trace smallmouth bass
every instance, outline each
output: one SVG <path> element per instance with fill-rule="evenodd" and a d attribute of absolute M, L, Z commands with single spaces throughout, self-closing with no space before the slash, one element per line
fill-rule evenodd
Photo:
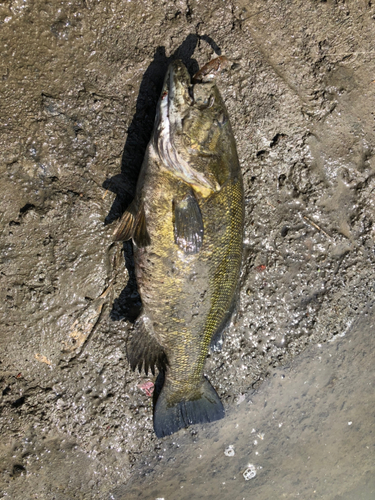
<path fill-rule="evenodd" d="M 158 437 L 166 436 L 192 424 L 214 421 L 224 417 L 224 408 L 215 390 L 202 373 L 209 346 L 221 341 L 221 334 L 229 321 L 235 304 L 242 254 L 244 211 L 242 178 L 234 139 L 227 111 L 212 77 L 211 66 L 202 68 L 192 80 L 184 64 L 178 60 L 169 65 L 158 104 L 153 135 L 148 146 L 138 180 L 135 198 L 123 215 L 114 233 L 114 240 L 133 240 L 136 277 L 143 308 L 135 324 L 135 331 L 127 346 L 128 357 L 132 368 L 159 370 L 154 396 L 154 430 Z M 206 81 L 203 76 L 207 73 L 209 77 Z"/>

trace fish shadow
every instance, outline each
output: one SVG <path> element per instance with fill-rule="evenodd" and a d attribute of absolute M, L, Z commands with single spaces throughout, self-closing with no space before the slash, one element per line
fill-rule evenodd
<path fill-rule="evenodd" d="M 128 129 L 128 133 L 121 160 L 121 173 L 105 180 L 102 187 L 116 194 L 115 199 L 103 224 L 109 225 L 121 216 L 134 198 L 137 181 L 148 144 L 151 138 L 155 120 L 156 108 L 167 69 L 170 63 L 177 59 L 181 59 L 192 76 L 199 68 L 197 61 L 192 57 L 199 41 L 203 40 L 211 46 L 217 55 L 221 54 L 220 47 L 207 35 L 200 36 L 195 34 L 190 34 L 171 56 L 167 57 L 165 51 L 165 47 L 161 46 L 156 49 L 153 60 L 148 67 L 143 76 L 138 95 L 135 114 Z M 136 282 L 134 266 L 132 242 L 128 241 L 123 244 L 125 264 L 129 274 L 129 279 L 126 286 L 114 301 L 110 314 L 110 318 L 115 321 L 124 320 L 134 322 L 141 310 L 142 305 Z"/>

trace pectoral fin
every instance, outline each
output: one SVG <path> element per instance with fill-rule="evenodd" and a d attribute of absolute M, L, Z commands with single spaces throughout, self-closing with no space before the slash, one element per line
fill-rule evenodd
<path fill-rule="evenodd" d="M 203 243 L 203 236 L 204 232 L 203 223 L 201 212 L 197 201 L 193 194 L 189 194 L 179 201 L 174 200 L 174 228 L 175 242 L 185 253 L 190 254 L 198 253 Z"/>
<path fill-rule="evenodd" d="M 137 210 L 134 200 L 123 214 L 117 227 L 113 235 L 113 239 L 116 241 L 126 241 L 132 238 L 139 248 L 150 244 L 150 238 L 147 231 L 146 221 L 143 203 L 141 204 Z"/>
<path fill-rule="evenodd" d="M 127 210 L 123 214 L 113 234 L 113 241 L 126 241 L 132 238 L 134 230 L 134 225 L 135 217 L 131 212 Z"/>
<path fill-rule="evenodd" d="M 135 228 L 133 236 L 134 241 L 138 247 L 144 247 L 150 245 L 151 241 L 147 230 L 146 220 L 144 208 L 142 203 L 140 210 L 137 212 L 137 216 L 135 222 Z"/>

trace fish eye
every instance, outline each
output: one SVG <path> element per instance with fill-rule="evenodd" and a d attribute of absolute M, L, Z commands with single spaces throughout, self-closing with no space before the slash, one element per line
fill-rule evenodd
<path fill-rule="evenodd" d="M 197 104 L 199 109 L 201 110 L 208 109 L 212 107 L 215 101 L 215 99 L 213 95 L 211 95 L 205 98 L 203 98 L 201 97 L 195 100 L 197 101 L 195 101 Z"/>
<path fill-rule="evenodd" d="M 212 107 L 215 101 L 215 99 L 213 95 L 210 95 L 209 100 L 208 98 L 208 103 L 207 107 L 210 108 Z"/>

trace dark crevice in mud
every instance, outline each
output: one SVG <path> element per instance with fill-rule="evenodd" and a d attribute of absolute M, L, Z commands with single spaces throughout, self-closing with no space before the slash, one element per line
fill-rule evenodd
<path fill-rule="evenodd" d="M 186 1 L 186 6 L 185 17 L 187 22 L 190 23 L 192 22 L 192 10 L 191 6 L 190 6 L 188 1 Z"/>
<path fill-rule="evenodd" d="M 288 233 L 290 228 L 287 226 L 283 226 L 281 229 L 280 233 L 282 237 L 286 237 Z"/>
<path fill-rule="evenodd" d="M 22 473 L 26 473 L 26 469 L 23 465 L 19 464 L 14 464 L 12 470 L 12 475 L 13 477 L 17 477 L 21 475 Z"/>
<path fill-rule="evenodd" d="M 8 393 L 12 391 L 11 390 L 10 386 L 8 386 L 4 388 L 2 392 L 3 397 L 4 396 L 8 394 L 10 394 Z"/>
<path fill-rule="evenodd" d="M 24 214 L 28 212 L 30 210 L 36 207 L 34 206 L 36 205 L 30 204 L 32 203 L 28 203 L 22 207 L 19 212 L 20 214 Z"/>
<path fill-rule="evenodd" d="M 287 179 L 287 178 L 286 174 L 283 174 L 279 175 L 278 179 L 278 183 L 279 187 L 283 187 L 284 186 Z"/>
<path fill-rule="evenodd" d="M 22 406 L 25 402 L 25 396 L 21 396 L 21 397 L 14 401 L 11 405 L 14 408 L 18 408 Z"/>
<path fill-rule="evenodd" d="M 261 150 L 256 153 L 256 157 L 262 160 L 269 154 L 268 151 L 264 150 Z"/>
<path fill-rule="evenodd" d="M 286 134 L 281 133 L 277 133 L 273 138 L 271 142 L 270 141 L 270 146 L 271 148 L 274 147 L 279 144 L 279 143 L 282 139 L 286 137 Z"/>

